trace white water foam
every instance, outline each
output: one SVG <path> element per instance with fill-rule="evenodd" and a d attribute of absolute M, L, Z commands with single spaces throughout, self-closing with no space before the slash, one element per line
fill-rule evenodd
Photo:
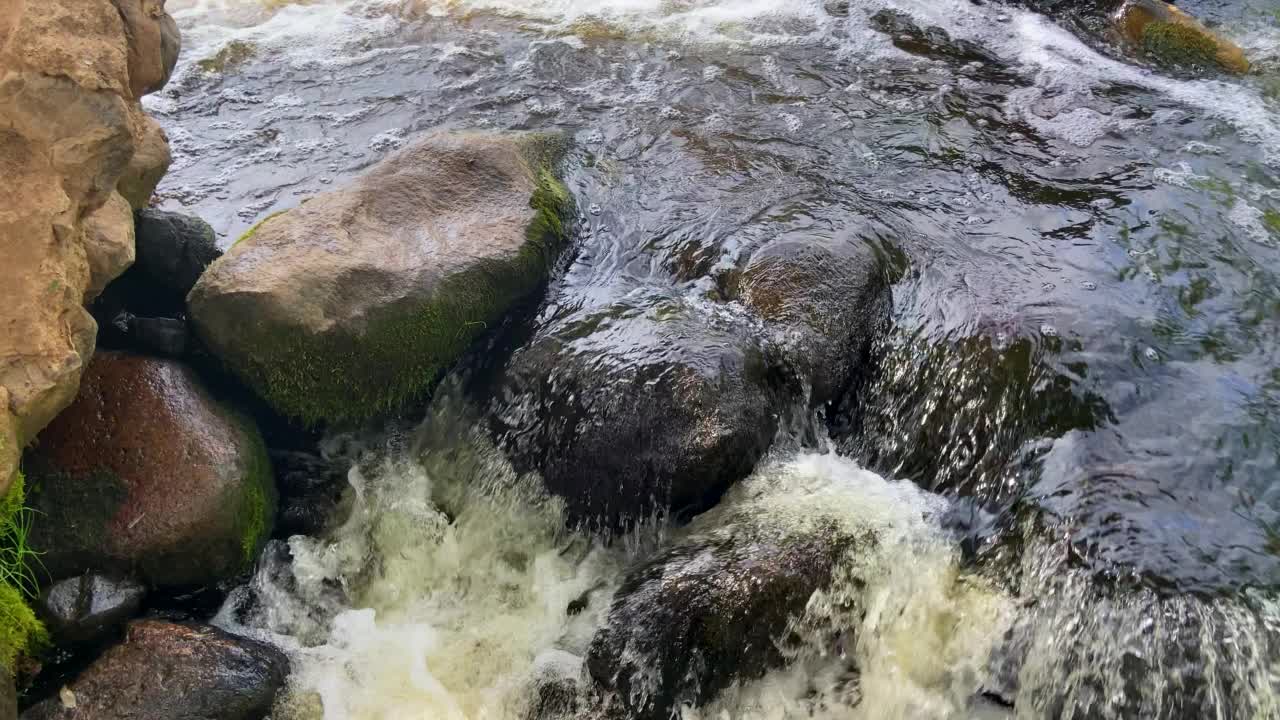
<path fill-rule="evenodd" d="M 291 687 L 277 717 L 303 720 L 515 720 L 525 717 L 539 676 L 583 680 L 582 657 L 596 628 L 606 620 L 610 596 L 627 564 L 652 547 L 655 536 L 643 536 L 608 547 L 565 532 L 558 505 L 539 500 L 483 443 L 446 444 L 435 444 L 419 461 L 404 453 L 351 470 L 355 506 L 349 521 L 324 539 L 293 538 L 291 564 L 265 563 L 252 587 L 260 603 L 247 625 L 235 620 L 236 597 L 220 616 L 222 625 L 274 641 L 293 654 Z M 961 717 L 978 686 L 978 676 L 1008 612 L 1004 599 L 979 584 L 960 577 L 953 548 L 937 523 L 946 503 L 910 484 L 887 481 L 835 455 L 804 455 L 769 463 L 734 489 L 722 504 L 675 535 L 677 541 L 713 529 L 767 523 L 771 533 L 786 533 L 833 519 L 850 532 L 878 537 L 873 549 L 851 556 L 831 588 L 812 597 L 803 622 L 838 628 L 859 639 L 846 659 L 817 639 L 799 653 L 794 666 L 730 691 L 710 707 L 687 714 L 688 720 L 740 719 Z M 863 669 L 857 692 L 849 696 L 845 672 L 851 658 Z M 565 607 L 584 595 L 591 600 L 586 611 L 572 616 Z"/>

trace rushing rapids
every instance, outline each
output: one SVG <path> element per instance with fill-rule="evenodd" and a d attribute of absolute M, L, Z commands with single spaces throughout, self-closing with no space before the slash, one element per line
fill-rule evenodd
<path fill-rule="evenodd" d="M 544 496 L 538 476 L 516 472 L 481 425 L 483 361 L 471 360 L 436 395 L 426 417 L 327 438 L 325 453 L 351 463 L 348 519 L 325 535 L 273 545 L 251 584 L 236 591 L 218 618 L 223 627 L 272 641 L 290 653 L 295 669 L 279 717 L 336 720 L 611 717 L 583 662 L 631 568 L 665 549 L 735 533 L 788 537 L 820 519 L 854 541 L 789 626 L 784 666 L 733 682 L 706 704 L 678 706 L 681 718 L 1280 718 L 1280 276 L 1280 17 L 1268 0 L 1200 0 L 1178 4 L 1242 46 L 1253 68 L 1242 77 L 1162 66 L 1128 49 L 1106 29 L 1107 3 L 762 0 L 168 0 L 185 36 L 184 54 L 170 88 L 144 101 L 168 129 L 176 160 L 159 193 L 167 205 L 200 213 L 228 244 L 261 219 L 346 180 L 429 128 L 560 130 L 573 138 L 566 180 L 579 209 L 573 249 L 522 332 L 545 336 L 623 304 L 660 317 L 673 301 L 739 322 L 733 275 L 764 239 L 821 237 L 871 246 L 893 290 L 892 327 L 878 342 L 855 407 L 778 407 L 778 439 L 752 475 L 690 524 L 659 517 L 611 538 L 567 528 L 561 504 Z M 544 703 L 549 692 L 575 697 L 571 714 Z"/>

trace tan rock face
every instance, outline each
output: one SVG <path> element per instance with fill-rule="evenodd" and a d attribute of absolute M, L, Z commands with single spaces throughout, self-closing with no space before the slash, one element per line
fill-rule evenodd
<path fill-rule="evenodd" d="M 148 180 L 130 188 L 131 195 L 150 194 L 156 167 L 168 165 L 154 138 L 158 133 L 142 119 L 136 98 L 164 83 L 176 54 L 177 36 L 160 0 L 5 0 L 0 3 L 0 176 L 12 191 L 0 208 L 0 328 L 0 387 L 5 390 L 0 420 L 21 447 L 75 397 L 80 375 L 92 352 L 97 327 L 81 305 L 131 263 L 132 243 L 124 198 L 115 193 L 124 172 L 132 167 L 138 144 L 148 145 Z M 0 492 L 7 490 L 17 464 L 0 449 Z"/>
<path fill-rule="evenodd" d="M 106 204 L 86 217 L 83 222 L 84 235 L 83 240 L 90 271 L 90 284 L 86 291 L 85 302 L 89 301 L 100 293 L 110 281 L 121 274 L 133 264 L 135 257 L 135 240 L 133 210 L 128 201 L 118 192 L 112 194 Z"/>
<path fill-rule="evenodd" d="M 156 187 L 167 171 L 172 161 L 167 135 L 156 121 L 143 113 L 140 108 L 135 108 L 131 116 L 131 130 L 134 138 L 135 150 L 133 157 L 117 184 L 118 191 L 136 211 L 147 207 Z"/>
<path fill-rule="evenodd" d="M 196 585 L 216 582 L 249 567 L 269 532 L 275 512 L 274 482 L 263 441 L 250 420 L 216 403 L 202 387 L 191 370 L 175 362 L 106 351 L 97 355 L 85 375 L 75 402 L 41 433 L 39 445 L 27 454 L 28 502 L 42 514 L 29 540 L 42 554 L 42 563 L 55 580 L 88 572 L 128 572 L 159 585 Z"/>

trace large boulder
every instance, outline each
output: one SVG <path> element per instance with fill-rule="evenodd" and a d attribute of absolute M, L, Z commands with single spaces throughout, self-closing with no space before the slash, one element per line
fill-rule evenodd
<path fill-rule="evenodd" d="M 135 573 L 157 586 L 210 584 L 249 569 L 269 534 L 275 511 L 275 492 L 270 464 L 263 441 L 251 420 L 215 402 L 189 369 L 174 362 L 110 352 L 99 354 L 88 369 L 76 401 L 40 434 L 38 447 L 27 455 L 29 502 L 40 514 L 29 543 L 44 554 L 40 558 L 54 580 L 88 572 Z"/>
<path fill-rule="evenodd" d="M 0 211 L 0 257 L 6 258 L 0 290 L 0 381 L 8 400 L 0 410 L 0 425 L 8 425 L 18 446 L 24 445 L 74 398 L 79 378 L 93 349 L 94 323 L 81 305 L 127 264 L 126 233 L 113 194 L 136 151 L 140 92 L 155 88 L 163 79 L 154 69 L 171 64 L 167 58 L 176 53 L 176 33 L 159 0 L 107 2 L 17 0 L 0 5 L 0 173 L 12 191 Z M 0 451 L 0 493 L 12 482 L 16 468 L 12 452 Z"/>
<path fill-rule="evenodd" d="M 479 334 L 496 325 L 510 307 L 540 286 L 563 240 L 570 196 L 553 174 L 561 148 L 559 140 L 545 135 L 434 134 L 382 162 L 348 188 L 316 197 L 253 228 L 204 274 L 187 299 L 196 331 L 212 352 L 281 413 L 312 423 L 357 420 L 392 411 L 421 397 Z"/>
<path fill-rule="evenodd" d="M 62 692 L 35 705 L 22 714 L 23 720 L 206 720 L 257 720 L 266 717 L 289 671 L 288 660 L 279 650 L 260 642 L 235 636 L 206 625 L 181 625 L 147 619 L 130 624 L 124 642 L 108 650 Z"/>
<path fill-rule="evenodd" d="M 703 304 L 672 296 L 661 301 L 622 302 L 592 311 L 539 337 L 513 355 L 504 370 L 489 415 L 499 443 L 519 471 L 539 470 L 548 489 L 565 500 L 572 523 L 617 529 L 656 512 L 686 515 L 708 509 L 732 483 L 746 476 L 769 447 L 777 429 L 776 397 L 763 347 L 741 320 L 711 313 Z"/>

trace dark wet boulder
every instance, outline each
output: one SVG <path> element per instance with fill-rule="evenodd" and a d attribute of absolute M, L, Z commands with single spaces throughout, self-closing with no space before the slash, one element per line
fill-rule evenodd
<path fill-rule="evenodd" d="M 57 643 L 80 643 L 98 641 L 136 615 L 146 594 L 146 589 L 139 583 L 130 579 L 89 574 L 58 581 L 43 590 L 36 610 Z"/>
<path fill-rule="evenodd" d="M 231 635 L 208 625 L 184 625 L 148 620 L 131 623 L 123 642 L 107 651 L 62 692 L 33 706 L 21 715 L 24 720 L 132 720 L 259 720 L 266 717 L 288 673 L 288 659 L 278 650 L 261 642 Z"/>
<path fill-rule="evenodd" d="M 792 619 L 801 616 L 814 592 L 829 586 L 838 561 L 855 540 L 832 523 L 818 522 L 799 532 L 751 532 L 740 526 L 692 539 L 665 550 L 628 573 L 617 592 L 606 623 L 593 639 L 586 662 L 592 679 L 630 719 L 667 720 L 684 704 L 699 706 L 711 700 L 732 683 L 758 678 L 787 662 L 783 652 Z"/>
<path fill-rule="evenodd" d="M 557 326 L 514 354 L 505 369 L 490 415 L 499 443 L 519 471 L 539 470 L 548 490 L 564 499 L 572 522 L 618 528 L 655 512 L 695 513 L 710 507 L 730 485 L 747 475 L 772 442 L 777 426 L 775 394 L 763 348 L 740 319 L 714 315 L 703 305 L 674 297 L 620 303 L 591 311 Z"/>
<path fill-rule="evenodd" d="M 209 265 L 222 256 L 213 229 L 199 217 L 147 208 L 135 213 L 136 259 L 129 275 L 140 276 L 134 281 L 174 295 L 180 300 L 186 296 Z"/>
<path fill-rule="evenodd" d="M 854 239 L 842 238 L 828 244 L 814 240 L 773 242 L 754 252 L 741 276 L 738 292 L 742 300 L 762 321 L 772 345 L 793 374 L 808 386 L 810 404 L 816 407 L 840 397 L 866 375 L 872 341 L 886 329 L 892 302 L 886 274 L 870 246 Z"/>
<path fill-rule="evenodd" d="M 360 420 L 396 410 L 421 398 L 476 337 L 498 324 L 511 307 L 540 288 L 564 240 L 571 199 L 553 172 L 563 145 L 555 136 L 527 134 L 434 134 L 380 163 L 346 189 L 321 195 L 256 225 L 204 274 L 187 300 L 197 335 L 222 362 L 282 414 L 309 422 Z"/>
<path fill-rule="evenodd" d="M 213 583 L 249 569 L 270 531 L 275 511 L 275 490 L 270 464 L 261 436 L 251 420 L 214 400 L 189 368 L 175 362 L 112 352 L 97 354 L 83 378 L 79 394 L 71 406 L 40 434 L 38 446 L 27 454 L 28 502 L 40 514 L 29 539 L 51 576 L 56 580 L 92 572 L 132 573 L 155 585 L 191 585 Z"/>

